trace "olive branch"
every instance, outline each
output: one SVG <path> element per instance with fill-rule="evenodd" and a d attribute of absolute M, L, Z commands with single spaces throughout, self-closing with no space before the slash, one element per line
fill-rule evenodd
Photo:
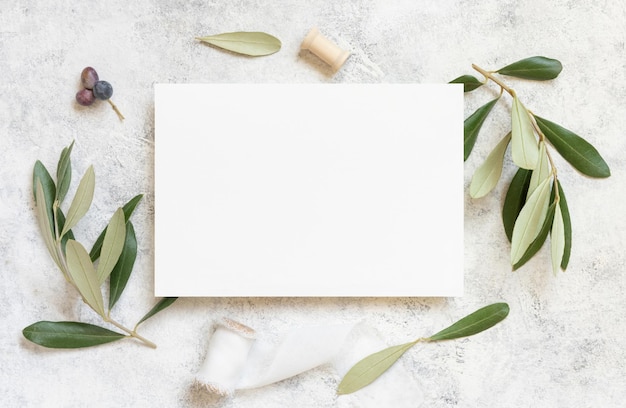
<path fill-rule="evenodd" d="M 531 80 L 544 81 L 556 78 L 562 70 L 562 65 L 558 60 L 537 56 L 518 61 L 495 71 L 488 71 L 474 64 L 471 66 L 485 78 L 482 82 L 472 75 L 463 75 L 449 82 L 464 84 L 464 92 L 470 92 L 492 81 L 500 88 L 499 96 L 482 106 L 464 120 L 464 161 L 469 157 L 483 124 L 495 105 L 505 92 L 512 98 L 511 113 L 511 131 L 504 136 L 474 173 L 470 184 L 469 193 L 472 198 L 480 198 L 492 191 L 499 181 L 507 149 L 511 144 L 511 159 L 518 168 L 509 185 L 502 210 L 502 218 L 505 232 L 511 244 L 511 263 L 513 270 L 518 269 L 536 254 L 550 235 L 550 247 L 553 273 L 566 269 L 570 259 L 572 239 L 571 219 L 566 199 L 550 149 L 554 149 L 571 165 L 582 174 L 594 178 L 605 178 L 610 176 L 610 169 L 596 149 L 586 140 L 560 125 L 538 116 L 524 106 L 515 91 L 502 81 L 501 76 L 508 76 Z"/>
<path fill-rule="evenodd" d="M 23 329 L 23 336 L 36 344 L 53 348 L 76 348 L 94 346 L 130 337 L 138 340 L 151 347 L 157 347 L 154 343 L 137 333 L 138 325 L 172 304 L 177 298 L 163 298 L 131 329 L 111 318 L 111 310 L 120 297 L 130 277 L 137 253 L 137 243 L 133 224 L 129 219 L 143 195 L 137 195 L 116 211 L 88 253 L 84 246 L 76 240 L 72 229 L 87 212 L 92 203 L 95 187 L 95 173 L 93 167 L 89 167 L 81 179 L 65 217 L 61 206 L 70 186 L 72 171 L 70 156 L 74 143 L 69 146 L 63 149 L 57 167 L 57 184 L 53 180 L 45 166 L 39 160 L 35 164 L 33 174 L 33 186 L 37 217 L 44 241 L 53 260 L 67 281 L 76 288 L 85 303 L 105 321 L 125 333 L 121 333 L 95 325 L 79 322 L 60 322 L 40 321 Z M 105 308 L 101 286 L 109 279 L 109 303 Z"/>

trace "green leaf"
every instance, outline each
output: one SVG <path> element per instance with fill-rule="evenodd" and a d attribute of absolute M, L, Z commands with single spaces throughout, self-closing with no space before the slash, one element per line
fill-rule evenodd
<path fill-rule="evenodd" d="M 67 241 L 69 239 L 75 239 L 75 237 L 72 230 L 68 230 L 64 235 L 61 240 L 61 246 L 63 253 L 64 255 Z M 64 214 L 60 208 L 57 208 L 57 219 L 58 227 L 61 231 L 62 230 L 65 224 L 65 218 Z"/>
<path fill-rule="evenodd" d="M 562 70 L 562 64 L 557 60 L 540 56 L 536 56 L 521 60 L 506 66 L 498 70 L 497 72 L 503 75 L 512 76 L 525 79 L 536 80 L 550 80 L 556 78 Z"/>
<path fill-rule="evenodd" d="M 478 134 L 485 120 L 493 108 L 493 107 L 499 99 L 499 97 L 476 109 L 477 110 L 464 121 L 464 162 L 468 158 L 472 150 L 477 139 Z"/>
<path fill-rule="evenodd" d="M 70 157 L 74 142 L 72 142 L 69 147 L 64 148 L 61 154 L 57 167 L 57 176 L 58 186 L 56 198 L 60 204 L 62 202 L 68 192 L 71 181 L 71 162 Z"/>
<path fill-rule="evenodd" d="M 148 319 L 152 317 L 161 311 L 165 309 L 175 302 L 179 298 L 175 297 L 165 297 L 160 300 L 147 314 L 142 317 L 140 321 L 136 324 L 135 328 Z"/>
<path fill-rule="evenodd" d="M 546 240 L 551 227 L 554 216 L 556 206 L 555 202 L 548 207 L 548 211 L 546 217 L 540 230 L 537 236 L 529 246 L 528 248 L 521 258 L 514 264 L 512 269 L 516 270 L 522 266 L 536 254 L 541 248 Z"/>
<path fill-rule="evenodd" d="M 568 265 L 571 253 L 572 237 L 572 231 L 571 220 L 569 211 L 566 199 L 560 182 L 558 182 L 559 200 L 559 204 L 561 211 L 563 219 L 565 236 L 565 244 L 563 257 L 561 262 L 561 266 L 562 270 L 566 270 Z"/>
<path fill-rule="evenodd" d="M 515 265 L 522 257 L 530 245 L 538 235 L 540 231 L 547 214 L 549 204 L 550 192 L 550 178 L 543 181 L 528 198 L 515 223 L 511 241 L 511 265 Z"/>
<path fill-rule="evenodd" d="M 100 290 L 100 286 L 95 269 L 90 259 L 88 254 L 82 245 L 78 242 L 74 240 L 68 240 L 66 248 L 66 254 L 68 270 L 71 278 L 74 284 L 87 304 L 95 311 L 102 316 L 104 316 L 104 308 L 102 294 Z"/>
<path fill-rule="evenodd" d="M 42 185 L 41 180 L 37 178 L 35 181 L 35 201 L 37 202 L 36 209 L 37 217 L 41 232 L 44 239 L 44 242 L 51 256 L 58 267 L 62 270 L 60 260 L 56 250 L 54 232 L 50 231 L 50 215 L 44 203 L 46 201 L 44 189 Z"/>
<path fill-rule="evenodd" d="M 496 146 L 488 156 L 485 161 L 474 173 L 470 186 L 470 196 L 474 198 L 479 198 L 488 194 L 497 184 L 501 175 L 505 153 L 511 138 L 511 133 L 509 132 Z"/>
<path fill-rule="evenodd" d="M 25 338 L 34 343 L 49 348 L 79 348 L 95 346 L 119 340 L 126 337 L 125 335 L 97 326 L 85 323 L 75 322 L 60 322 L 40 321 L 29 326 L 23 329 L 22 333 Z"/>
<path fill-rule="evenodd" d="M 48 214 L 47 217 L 52 236 L 55 237 L 54 219 L 52 210 L 56 193 L 56 186 L 46 167 L 38 160 L 37 160 L 34 166 L 33 175 L 33 191 L 35 202 L 38 205 L 43 202 L 42 208 L 45 208 Z M 40 182 L 42 186 L 42 199 L 38 200 L 36 192 L 37 182 Z"/>
<path fill-rule="evenodd" d="M 566 160 L 575 168 L 582 173 L 588 176 L 598 178 L 605 178 L 610 176 L 610 168 L 595 148 L 584 139 L 559 125 L 542 118 L 535 116 L 536 123 L 546 137 L 555 148 L 562 156 Z"/>
<path fill-rule="evenodd" d="M 128 222 L 137 205 L 142 198 L 144 194 L 138 194 L 126 203 L 122 208 L 124 213 L 125 221 Z M 96 240 L 90 252 L 91 261 L 95 262 L 100 256 L 101 251 L 103 243 L 107 228 L 105 227 Z"/>
<path fill-rule="evenodd" d="M 470 336 L 488 329 L 492 327 L 507 317 L 509 310 L 508 304 L 504 303 L 495 303 L 482 308 L 461 319 L 452 325 L 428 338 L 431 341 L 447 340 Z"/>
<path fill-rule="evenodd" d="M 126 231 L 124 214 L 122 208 L 119 208 L 112 217 L 107 227 L 102 247 L 100 260 L 96 272 L 98 278 L 99 284 L 102 284 L 110 274 L 117 262 L 123 249 L 126 235 Z"/>
<path fill-rule="evenodd" d="M 565 230 L 563 218 L 560 206 L 557 205 L 551 231 L 551 253 L 553 272 L 555 275 L 559 270 L 563 258 L 565 246 Z"/>
<path fill-rule="evenodd" d="M 68 211 L 65 224 L 60 236 L 62 236 L 77 224 L 77 223 L 87 212 L 91 204 L 93 198 L 95 186 L 95 174 L 92 166 L 90 166 L 83 177 L 80 182 L 73 200 Z"/>
<path fill-rule="evenodd" d="M 503 207 L 502 215 L 505 232 L 509 241 L 511 241 L 515 222 L 519 214 L 525 203 L 532 172 L 529 170 L 519 168 L 514 176 L 508 188 Z"/>
<path fill-rule="evenodd" d="M 135 328 L 156 314 L 172 305 L 176 301 L 177 297 L 167 297 L 169 298 L 164 298 L 158 301 L 156 305 L 147 313 L 139 320 L 135 326 Z"/>
<path fill-rule="evenodd" d="M 126 231 L 123 250 L 117 262 L 110 275 L 110 279 L 109 284 L 110 288 L 109 301 L 109 310 L 111 310 L 120 297 L 127 284 L 133 268 L 137 253 L 137 242 L 134 229 L 132 222 L 128 222 L 126 225 Z"/>
<path fill-rule="evenodd" d="M 281 46 L 281 41 L 277 38 L 264 32 L 233 32 L 201 37 L 197 37 L 196 39 L 220 48 L 237 53 L 250 56 L 261 56 L 273 54 L 280 50 Z"/>
<path fill-rule="evenodd" d="M 464 85 L 464 92 L 470 92 L 478 88 L 484 84 L 478 80 L 478 79 L 471 75 L 463 75 L 449 82 L 450 83 L 460 83 Z"/>
<path fill-rule="evenodd" d="M 541 182 L 552 175 L 552 169 L 549 162 L 544 141 L 539 141 L 539 157 L 538 162 L 536 168 L 532 172 L 532 173 L 527 194 L 528 198 Z"/>
<path fill-rule="evenodd" d="M 519 167 L 533 170 L 537 164 L 539 150 L 530 117 L 528 112 L 516 95 L 514 94 L 512 106 L 512 158 L 515 164 Z"/>
<path fill-rule="evenodd" d="M 345 375 L 338 386 L 337 394 L 342 395 L 349 394 L 357 391 L 370 384 L 379 377 L 387 370 L 408 350 L 417 342 L 411 342 L 405 344 L 394 346 L 388 348 L 370 355 L 356 363 Z"/>

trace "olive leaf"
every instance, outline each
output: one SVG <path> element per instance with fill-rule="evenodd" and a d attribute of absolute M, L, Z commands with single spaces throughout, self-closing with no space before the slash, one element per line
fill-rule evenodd
<path fill-rule="evenodd" d="M 499 97 L 491 101 L 480 107 L 464 121 L 464 160 L 467 160 L 472 150 L 477 139 L 478 134 L 485 120 L 493 108 L 493 107 L 499 99 Z"/>
<path fill-rule="evenodd" d="M 512 115 L 512 158 L 514 163 L 519 167 L 527 169 L 534 169 L 537 163 L 538 157 L 538 145 L 536 140 L 528 111 L 515 94 L 513 98 L 511 117 Z"/>
<path fill-rule="evenodd" d="M 245 55 L 252 56 L 263 56 L 273 54 L 280 50 L 281 46 L 281 41 L 277 38 L 264 32 L 232 32 L 195 38 L 200 41 L 226 50 Z"/>
<path fill-rule="evenodd" d="M 337 394 L 342 395 L 353 393 L 370 384 L 379 377 L 386 371 L 408 350 L 417 342 L 410 342 L 405 344 L 394 346 L 388 348 L 370 355 L 361 360 L 351 368 L 338 385 Z"/>
<path fill-rule="evenodd" d="M 55 247 L 55 238 L 50 230 L 50 216 L 46 204 L 46 199 L 44 189 L 40 179 L 35 179 L 35 200 L 38 204 L 36 205 L 37 217 L 41 232 L 43 236 L 45 244 L 50 254 L 57 266 L 61 269 L 61 263 Z"/>
<path fill-rule="evenodd" d="M 102 284 L 110 274 L 117 262 L 123 249 L 126 235 L 124 214 L 122 208 L 119 208 L 112 217 L 108 225 L 103 242 L 100 259 L 96 272 L 99 284 Z"/>
<path fill-rule="evenodd" d="M 131 274 L 137 254 L 137 242 L 133 224 L 129 221 L 126 225 L 124 243 L 122 251 L 117 262 L 110 275 L 109 286 L 110 290 L 109 297 L 109 310 L 111 310 L 120 297 L 125 288 Z"/>
<path fill-rule="evenodd" d="M 128 222 L 131 216 L 139 202 L 142 198 L 144 194 L 138 194 L 126 203 L 122 208 L 124 214 L 125 222 L 129 223 Z M 96 240 L 91 249 L 90 253 L 90 257 L 93 263 L 99 258 L 107 228 L 105 227 Z"/>
<path fill-rule="evenodd" d="M 38 160 L 37 160 L 34 166 L 33 173 L 33 191 L 35 202 L 37 205 L 45 209 L 48 214 L 47 217 L 49 228 L 53 237 L 55 236 L 55 231 L 53 210 L 53 206 L 56 195 L 56 186 L 46 167 Z M 37 191 L 37 182 L 41 183 L 42 189 L 41 199 L 39 200 L 36 193 Z"/>
<path fill-rule="evenodd" d="M 78 242 L 74 240 L 68 240 L 66 248 L 66 252 L 68 271 L 74 284 L 87 304 L 95 311 L 102 316 L 104 316 L 104 310 L 103 299 L 96 271 L 90 259 L 88 254 L 82 245 Z"/>
<path fill-rule="evenodd" d="M 549 141 L 562 156 L 566 160 L 575 168 L 582 173 L 588 176 L 598 178 L 605 178 L 610 176 L 610 170 L 607 164 L 596 149 L 583 138 L 557 124 L 542 118 L 535 115 L 534 117 L 540 129 Z"/>
<path fill-rule="evenodd" d="M 551 179 L 547 178 L 539 185 L 526 201 L 515 223 L 511 241 L 511 264 L 514 265 L 520 260 L 530 245 L 535 239 L 540 231 L 546 216 L 549 204 L 550 192 L 550 183 Z"/>
<path fill-rule="evenodd" d="M 555 275 L 560 268 L 565 250 L 565 231 L 564 222 L 560 206 L 556 206 L 551 232 L 551 253 L 553 272 Z"/>
<path fill-rule="evenodd" d="M 502 214 L 503 224 L 508 240 L 511 241 L 515 222 L 519 214 L 525 203 L 532 173 L 532 171 L 519 168 L 513 178 L 508 188 L 503 207 Z"/>
<path fill-rule="evenodd" d="M 63 148 L 57 167 L 57 177 L 58 187 L 56 193 L 56 198 L 60 204 L 65 197 L 69 189 L 71 181 L 71 162 L 70 157 L 74 142 L 71 142 L 70 146 Z"/>
<path fill-rule="evenodd" d="M 160 300 L 147 314 L 142 317 L 136 325 L 135 328 L 148 319 L 152 317 L 161 311 L 165 309 L 175 302 L 179 298 L 175 297 L 165 297 Z"/>
<path fill-rule="evenodd" d="M 509 312 L 509 306 L 505 303 L 496 303 L 484 307 L 472 313 L 446 328 L 429 337 L 427 340 L 432 341 L 448 340 L 453 339 L 470 336 L 479 333 L 492 327 L 508 316 Z"/>
<path fill-rule="evenodd" d="M 419 338 L 414 341 L 390 347 L 367 356 L 355 364 L 345 375 L 338 386 L 338 394 L 349 394 L 355 392 L 372 383 L 391 367 L 404 353 L 416 344 L 423 341 L 430 342 L 460 338 L 479 333 L 492 327 L 504 319 L 509 314 L 509 306 L 505 303 L 496 303 L 480 309 L 463 318 L 452 325 L 427 338 Z"/>
<path fill-rule="evenodd" d="M 539 56 L 535 56 L 518 61 L 508 65 L 496 71 L 498 73 L 504 75 L 533 80 L 550 80 L 556 78 L 562 70 L 562 65 L 559 60 Z"/>
<path fill-rule="evenodd" d="M 78 221 L 85 215 L 89 208 L 93 199 L 95 184 L 95 174 L 92 165 L 87 170 L 80 182 L 67 214 L 65 225 L 60 235 L 61 237 L 77 224 Z"/>
<path fill-rule="evenodd" d="M 552 170 L 550 166 L 546 150 L 545 142 L 539 141 L 539 147 L 538 160 L 536 168 L 532 172 L 532 173 L 527 193 L 528 198 L 532 193 L 542 181 L 551 176 Z"/>
<path fill-rule="evenodd" d="M 67 231 L 61 239 L 61 245 L 62 253 L 65 254 L 65 250 L 67 241 L 69 239 L 75 239 L 75 237 L 72 230 Z M 59 208 L 56 209 L 56 210 L 58 229 L 62 230 L 65 224 L 65 217 L 63 211 Z"/>
<path fill-rule="evenodd" d="M 565 195 L 560 182 L 556 184 L 558 184 L 559 200 L 559 205 L 563 219 L 564 227 L 564 232 L 565 240 L 564 251 L 561 263 L 561 269 L 566 270 L 568 265 L 571 253 L 572 237 L 572 231 L 571 220 L 569 211 Z"/>
<path fill-rule="evenodd" d="M 112 342 L 126 337 L 125 335 L 97 326 L 91 324 L 76 322 L 60 322 L 40 321 L 29 326 L 23 329 L 22 333 L 25 338 L 34 343 L 49 348 L 80 348 L 93 346 Z"/>
<path fill-rule="evenodd" d="M 488 156 L 485 161 L 474 173 L 470 186 L 470 196 L 474 198 L 482 197 L 488 194 L 497 184 L 501 176 L 505 152 L 509 144 L 511 137 L 510 131 L 496 146 Z"/>
<path fill-rule="evenodd" d="M 451 84 L 455 83 L 459 83 L 464 85 L 464 92 L 470 92 L 478 88 L 484 84 L 477 79 L 477 78 L 471 75 L 464 75 L 456 78 L 449 82 Z"/>
<path fill-rule="evenodd" d="M 514 271 L 521 267 L 533 257 L 541 248 L 545 242 L 550 231 L 554 217 L 556 205 L 557 204 L 553 202 L 548 208 L 548 212 L 541 228 L 537 236 L 529 246 L 526 251 L 518 261 L 514 264 L 512 268 Z"/>

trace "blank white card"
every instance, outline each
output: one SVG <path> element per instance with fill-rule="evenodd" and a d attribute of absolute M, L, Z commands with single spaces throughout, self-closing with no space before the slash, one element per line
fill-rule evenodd
<path fill-rule="evenodd" d="M 294 296 L 399 297 L 463 295 L 463 93 L 461 85 L 373 84 L 346 85 L 276 84 L 156 84 L 155 95 L 155 296 L 255 297 Z"/>

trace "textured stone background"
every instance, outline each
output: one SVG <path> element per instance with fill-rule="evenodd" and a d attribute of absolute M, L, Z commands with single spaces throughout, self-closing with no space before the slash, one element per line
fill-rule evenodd
<path fill-rule="evenodd" d="M 279 332 L 292 325 L 334 321 L 364 321 L 380 332 L 384 342 L 390 345 L 432 333 L 480 306 L 497 301 L 509 302 L 512 314 L 496 329 L 459 341 L 415 347 L 401 361 L 408 372 L 422 387 L 427 407 L 609 407 L 624 404 L 626 363 L 625 258 L 623 248 L 626 231 L 624 173 L 626 114 L 626 8 L 621 1 L 539 0 L 504 1 L 450 0 L 431 2 L 369 0 L 347 1 L 203 1 L 115 0 L 103 2 L 0 0 L 0 145 L 4 153 L 0 166 L 0 399 L 10 407 L 196 407 L 321 407 L 352 406 L 350 400 L 334 396 L 338 377 L 324 367 L 260 390 L 242 392 L 229 399 L 215 399 L 190 384 L 205 352 L 212 320 L 227 315 L 266 332 Z M 53 267 L 37 230 L 31 190 L 31 170 L 37 158 L 53 169 L 61 149 L 75 139 L 73 166 L 79 175 L 92 163 L 97 173 L 96 199 L 90 212 L 74 231 L 82 242 L 92 242 L 115 209 L 139 191 L 147 195 L 134 216 L 140 251 L 134 274 L 114 313 L 118 319 L 131 325 L 152 306 L 153 138 L 153 87 L 154 83 L 235 82 L 369 83 L 374 82 L 445 82 L 471 71 L 471 62 L 492 70 L 532 54 L 558 58 L 565 67 L 559 79 L 546 83 L 509 80 L 529 109 L 579 133 L 597 147 L 612 168 L 612 177 L 601 181 L 583 178 L 560 160 L 558 166 L 573 218 L 574 249 L 568 273 L 553 277 L 546 248 L 519 272 L 512 273 L 508 264 L 508 246 L 499 217 L 505 182 L 487 198 L 465 201 L 465 297 L 449 299 L 184 299 L 143 326 L 143 333 L 160 345 L 155 351 L 130 341 L 79 351 L 46 350 L 23 340 L 21 329 L 38 320 L 98 321 Z M 283 40 L 283 49 L 273 56 L 255 59 L 238 57 L 197 43 L 194 36 L 240 30 L 271 32 Z M 127 118 L 122 124 L 106 103 L 85 109 L 73 103 L 81 69 L 90 64 L 116 88 L 113 98 Z M 314 26 L 354 53 L 342 70 L 334 76 L 315 57 L 299 53 L 299 44 L 310 27 Z M 509 97 L 485 124 L 474 153 L 465 165 L 465 195 L 473 171 L 508 128 Z M 496 89 L 477 91 L 465 97 L 467 115 L 494 96 Z M 503 176 L 509 180 L 515 168 L 508 163 Z"/>

